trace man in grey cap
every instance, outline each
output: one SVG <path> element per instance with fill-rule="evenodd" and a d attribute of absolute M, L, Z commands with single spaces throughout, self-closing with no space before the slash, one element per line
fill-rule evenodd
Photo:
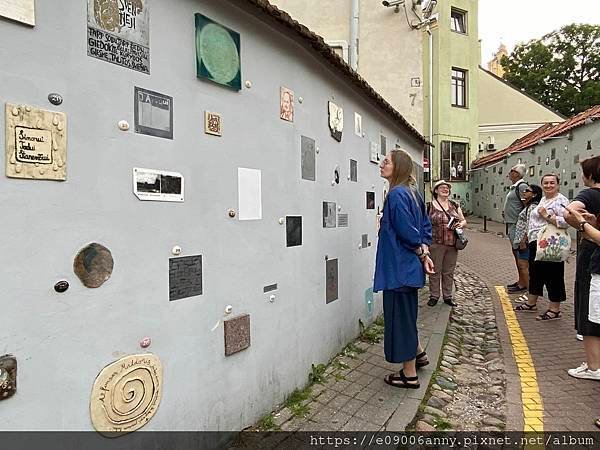
<path fill-rule="evenodd" d="M 506 225 L 506 232 L 509 238 L 511 244 L 511 248 L 515 261 L 516 266 L 518 271 L 518 258 L 517 251 L 513 249 L 512 244 L 514 240 L 516 223 L 520 212 L 524 209 L 524 204 L 522 200 L 524 192 L 529 186 L 523 179 L 526 169 L 525 164 L 517 164 L 510 169 L 508 177 L 513 184 L 511 186 L 505 200 L 503 214 L 504 221 Z M 520 280 L 506 287 L 509 293 L 516 293 L 525 291 L 527 287 L 524 280 Z"/>

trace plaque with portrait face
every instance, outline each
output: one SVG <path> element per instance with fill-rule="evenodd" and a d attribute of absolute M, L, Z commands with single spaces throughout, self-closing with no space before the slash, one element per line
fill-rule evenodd
<path fill-rule="evenodd" d="M 287 88 L 282 86 L 280 89 L 280 118 L 285 121 L 292 122 L 294 121 L 294 92 Z"/>

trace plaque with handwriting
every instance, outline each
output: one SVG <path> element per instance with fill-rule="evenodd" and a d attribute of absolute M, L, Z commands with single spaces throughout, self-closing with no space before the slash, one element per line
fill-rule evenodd
<path fill-rule="evenodd" d="M 57 180 L 62 181 L 66 180 L 66 117 L 65 113 L 44 110 L 27 105 L 19 105 L 7 103 L 5 111 L 6 117 L 6 176 L 16 178 Z"/>
<path fill-rule="evenodd" d="M 2 0 L 0 3 L 0 15 L 7 18 L 33 26 L 35 25 L 34 0 Z"/>

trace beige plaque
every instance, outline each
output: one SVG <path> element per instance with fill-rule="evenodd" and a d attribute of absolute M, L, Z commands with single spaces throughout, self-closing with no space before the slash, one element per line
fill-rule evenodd
<path fill-rule="evenodd" d="M 205 133 L 217 136 L 222 136 L 222 119 L 220 114 L 207 111 L 205 111 Z"/>
<path fill-rule="evenodd" d="M 2 0 L 0 3 L 0 15 L 8 18 L 17 21 L 33 26 L 35 25 L 34 0 Z"/>
<path fill-rule="evenodd" d="M 100 372 L 93 385 L 90 404 L 90 412 L 93 425 L 97 431 L 110 437 L 114 437 L 134 431 L 145 425 L 155 414 L 161 400 L 163 376 L 161 363 L 158 357 L 149 353 L 126 356 L 108 365 Z"/>
<path fill-rule="evenodd" d="M 5 111 L 6 117 L 6 176 L 16 178 L 61 180 L 66 180 L 66 115 L 61 112 L 56 112 L 39 109 L 28 105 L 16 105 L 7 103 Z"/>

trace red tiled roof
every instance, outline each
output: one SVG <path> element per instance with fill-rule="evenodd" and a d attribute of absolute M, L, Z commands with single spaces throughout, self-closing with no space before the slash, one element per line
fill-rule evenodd
<path fill-rule="evenodd" d="M 543 139 L 564 134 L 575 128 L 583 125 L 587 119 L 596 119 L 600 118 L 600 105 L 596 105 L 564 121 L 554 125 L 547 123 L 530 133 L 516 140 L 508 147 L 504 149 L 476 160 L 472 164 L 472 169 L 474 169 L 494 163 L 515 152 L 523 151 L 536 145 L 540 139 Z"/>
<path fill-rule="evenodd" d="M 335 53 L 322 37 L 316 34 L 304 25 L 293 19 L 290 15 L 271 4 L 266 0 L 244 0 L 256 10 L 270 20 L 289 29 L 296 35 L 301 38 L 314 53 L 336 69 L 341 75 L 345 77 L 379 108 L 392 119 L 398 121 L 400 125 L 406 129 L 409 134 L 424 144 L 430 144 L 428 140 L 420 133 L 392 106 L 378 93 L 368 84 L 366 80 L 350 67 L 339 55 Z M 238 3 L 238 0 L 229 0 L 234 4 Z"/>

